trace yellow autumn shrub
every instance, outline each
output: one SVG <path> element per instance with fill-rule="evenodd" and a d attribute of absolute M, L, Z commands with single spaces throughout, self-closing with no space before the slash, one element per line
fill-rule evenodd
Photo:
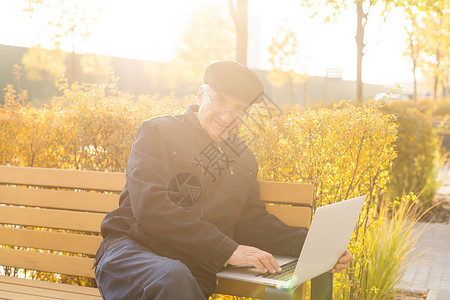
<path fill-rule="evenodd" d="M 358 107 L 344 103 L 331 109 L 327 108 L 302 111 L 297 108 L 293 108 L 280 116 L 266 121 L 264 128 L 252 129 L 258 136 L 257 140 L 251 145 L 259 163 L 260 170 L 259 177 L 265 180 L 288 182 L 305 182 L 314 184 L 316 207 L 340 201 L 367 193 L 369 202 L 385 189 L 389 178 L 389 171 L 396 154 L 392 144 L 396 139 L 397 127 L 392 116 L 382 113 L 375 104 Z"/>
<path fill-rule="evenodd" d="M 0 107 L 0 128 L 2 133 L 0 137 L 0 147 L 1 151 L 0 164 L 5 165 L 87 170 L 112 171 L 124 171 L 125 169 L 130 149 L 140 123 L 146 119 L 162 114 L 181 113 L 190 99 L 176 100 L 173 94 L 165 97 L 151 96 L 135 96 L 118 92 L 115 84 L 74 84 L 70 86 L 63 80 L 59 85 L 61 96 L 55 97 L 49 104 L 36 108 L 26 103 L 26 95 L 21 94 L 17 95 L 12 86 L 6 88 L 5 104 Z"/>
<path fill-rule="evenodd" d="M 392 272 L 382 277 L 386 270 L 381 263 L 379 267 L 368 269 L 368 263 L 373 258 L 372 249 L 365 246 L 372 236 L 374 224 L 381 214 L 386 214 L 387 203 L 383 201 L 389 179 L 390 170 L 396 154 L 393 144 L 397 137 L 397 126 L 393 116 L 382 113 L 377 104 L 355 107 L 344 102 L 332 108 L 310 109 L 303 111 L 297 108 L 285 108 L 285 113 L 272 119 L 250 118 L 264 121 L 252 122 L 253 126 L 244 127 L 244 136 L 255 135 L 254 141 L 251 145 L 260 167 L 259 178 L 265 180 L 288 182 L 300 182 L 313 183 L 315 187 L 315 203 L 316 207 L 367 194 L 366 203 L 357 225 L 349 247 L 355 258 L 355 262 L 350 270 L 335 276 L 333 293 L 337 299 L 347 299 L 364 298 L 370 289 L 375 287 L 380 291 L 392 292 L 401 273 L 399 268 L 405 260 L 406 253 L 391 266 Z M 383 277 L 383 281 L 361 281 L 369 275 L 371 279 Z M 370 299 L 383 299 L 386 295 L 381 292 Z M 407 241 L 403 240 L 394 246 L 406 247 Z M 393 254 L 395 247 L 383 245 L 391 251 L 385 255 Z"/>

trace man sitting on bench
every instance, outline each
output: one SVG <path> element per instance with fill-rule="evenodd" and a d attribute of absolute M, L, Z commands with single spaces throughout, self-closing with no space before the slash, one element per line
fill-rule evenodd
<path fill-rule="evenodd" d="M 205 299 L 213 293 L 216 287 L 216 273 L 228 264 L 233 265 L 252 264 L 262 273 L 269 272 L 273 274 L 282 270 L 271 253 L 284 255 L 299 256 L 308 230 L 288 226 L 265 210 L 265 205 L 259 198 L 259 188 L 257 179 L 258 167 L 255 157 L 246 145 L 236 135 L 253 103 L 259 102 L 264 90 L 263 85 L 254 72 L 239 63 L 231 61 L 218 61 L 210 64 L 204 71 L 204 83 L 198 90 L 198 105 L 190 105 L 182 115 L 156 117 L 146 121 L 140 126 L 129 157 L 126 173 L 127 182 L 120 198 L 120 206 L 105 217 L 101 228 L 104 239 L 97 253 L 95 276 L 102 296 L 106 299 Z M 332 272 L 338 272 L 348 267 L 353 258 L 348 250 L 339 260 Z"/>

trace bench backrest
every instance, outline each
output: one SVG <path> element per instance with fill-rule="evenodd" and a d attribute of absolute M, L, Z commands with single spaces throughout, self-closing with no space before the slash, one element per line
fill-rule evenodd
<path fill-rule="evenodd" d="M 119 195 L 125 184 L 125 174 L 121 173 L 33 168 L 0 166 L 0 251 L 0 265 L 76 276 L 95 277 L 92 268 L 93 258 L 102 239 L 100 232 L 100 224 L 106 214 L 117 207 Z M 309 228 L 313 198 L 313 186 L 309 184 L 269 182 L 260 182 L 261 199 L 266 202 L 268 211 L 278 216 L 289 225 Z"/>

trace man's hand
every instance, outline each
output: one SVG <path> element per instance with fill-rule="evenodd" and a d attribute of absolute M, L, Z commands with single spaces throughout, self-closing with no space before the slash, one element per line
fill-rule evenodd
<path fill-rule="evenodd" d="M 271 274 L 275 274 L 277 272 L 281 272 L 281 269 L 278 263 L 273 256 L 269 253 L 254 247 L 249 246 L 239 245 L 230 258 L 227 262 L 228 264 L 235 265 L 250 264 L 256 267 L 261 273 L 266 273 L 268 270 Z"/>
<path fill-rule="evenodd" d="M 343 270 L 348 268 L 353 260 L 353 257 L 350 251 L 348 250 L 347 249 L 343 256 L 340 257 L 337 263 L 332 270 L 329 271 L 332 273 L 337 273 L 342 271 Z"/>

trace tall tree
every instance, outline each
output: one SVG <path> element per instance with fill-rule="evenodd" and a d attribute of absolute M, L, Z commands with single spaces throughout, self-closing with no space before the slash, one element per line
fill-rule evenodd
<path fill-rule="evenodd" d="M 286 28 L 286 25 L 279 28 L 272 39 L 272 43 L 268 46 L 269 56 L 268 61 L 272 67 L 272 69 L 267 76 L 269 81 L 276 86 L 281 87 L 287 82 L 289 87 L 289 99 L 290 103 L 294 103 L 295 83 L 305 82 L 307 74 L 300 75 L 295 72 L 294 67 L 299 60 L 299 53 L 298 40 L 294 33 Z"/>
<path fill-rule="evenodd" d="M 236 33 L 235 56 L 235 60 L 245 65 L 247 64 L 248 37 L 248 0 L 229 0 L 229 8 L 233 21 L 235 25 Z"/>
<path fill-rule="evenodd" d="M 383 0 L 379 1 L 375 0 L 329 0 L 325 1 L 309 2 L 310 7 L 315 7 L 316 12 L 324 14 L 328 10 L 328 14 L 324 20 L 336 20 L 340 16 L 349 11 L 353 10 L 356 16 L 355 32 L 356 54 L 356 103 L 362 104 L 363 98 L 363 84 L 362 80 L 363 60 L 365 53 L 366 55 L 365 49 L 368 44 L 366 36 L 366 32 L 368 21 L 377 15 L 372 12 L 374 7 L 377 5 L 381 6 L 383 22 L 386 20 L 387 13 L 392 7 L 391 0 Z M 323 10 L 324 6 L 329 9 Z"/>
<path fill-rule="evenodd" d="M 50 92 L 50 88 L 54 80 L 66 73 L 66 66 L 65 61 L 66 57 L 66 53 L 58 49 L 48 50 L 41 47 L 31 47 L 22 57 L 21 62 L 25 69 L 27 78 L 32 81 L 40 81 L 42 82 L 41 86 L 43 91 L 43 100 L 47 102 Z"/>
<path fill-rule="evenodd" d="M 445 96 L 449 87 L 448 84 L 450 68 L 450 33 L 448 29 L 450 28 L 450 2 L 438 0 L 434 1 L 421 1 L 417 0 L 413 1 L 396 1 L 396 5 L 401 6 L 406 10 L 408 23 L 406 27 L 409 44 L 405 54 L 411 58 L 414 78 L 414 94 L 416 94 L 416 72 L 419 68 L 424 75 L 433 79 L 433 95 L 435 99 L 437 98 L 439 85 L 442 89 L 442 94 Z"/>
<path fill-rule="evenodd" d="M 423 27 L 421 31 L 422 42 L 424 42 L 425 61 L 423 65 L 421 66 L 423 71 L 433 78 L 433 91 L 434 99 L 437 99 L 439 93 L 438 89 L 441 88 L 441 94 L 445 97 L 448 87 L 448 81 L 450 69 L 450 34 L 449 30 L 450 26 L 450 4 L 447 0 L 444 4 L 445 10 L 441 13 L 432 12 L 426 15 L 423 20 Z"/>
<path fill-rule="evenodd" d="M 77 49 L 81 44 L 86 43 L 90 34 L 89 26 L 96 21 L 95 13 L 80 5 L 78 1 L 74 0 L 26 0 L 27 5 L 24 10 L 30 13 L 30 17 L 40 21 L 43 29 L 38 37 L 38 44 L 45 48 L 66 49 L 70 49 L 71 55 L 70 77 L 72 81 L 77 81 L 78 77 L 77 70 Z"/>
<path fill-rule="evenodd" d="M 233 59 L 234 35 L 232 21 L 227 12 L 226 6 L 222 6 L 219 4 L 202 4 L 199 8 L 191 17 L 187 25 L 182 38 L 182 45 L 178 50 L 175 62 L 177 65 L 185 80 L 189 80 L 197 82 L 201 76 L 205 67 L 213 60 Z"/>
<path fill-rule="evenodd" d="M 421 46 L 418 35 L 418 30 L 419 28 L 417 18 L 417 14 L 410 13 L 408 18 L 410 24 L 404 27 L 408 37 L 407 44 L 408 42 L 408 46 L 403 56 L 409 57 L 411 61 L 412 65 L 413 81 L 413 98 L 414 102 L 417 102 L 417 74 L 418 66 L 420 63 L 421 58 L 420 56 L 421 50 L 420 48 Z"/>
<path fill-rule="evenodd" d="M 110 79 L 111 73 L 113 73 L 112 58 L 113 57 L 95 54 L 86 54 L 81 57 L 80 62 L 82 72 L 84 76 L 83 80 L 87 80 L 90 82 L 104 82 Z"/>

